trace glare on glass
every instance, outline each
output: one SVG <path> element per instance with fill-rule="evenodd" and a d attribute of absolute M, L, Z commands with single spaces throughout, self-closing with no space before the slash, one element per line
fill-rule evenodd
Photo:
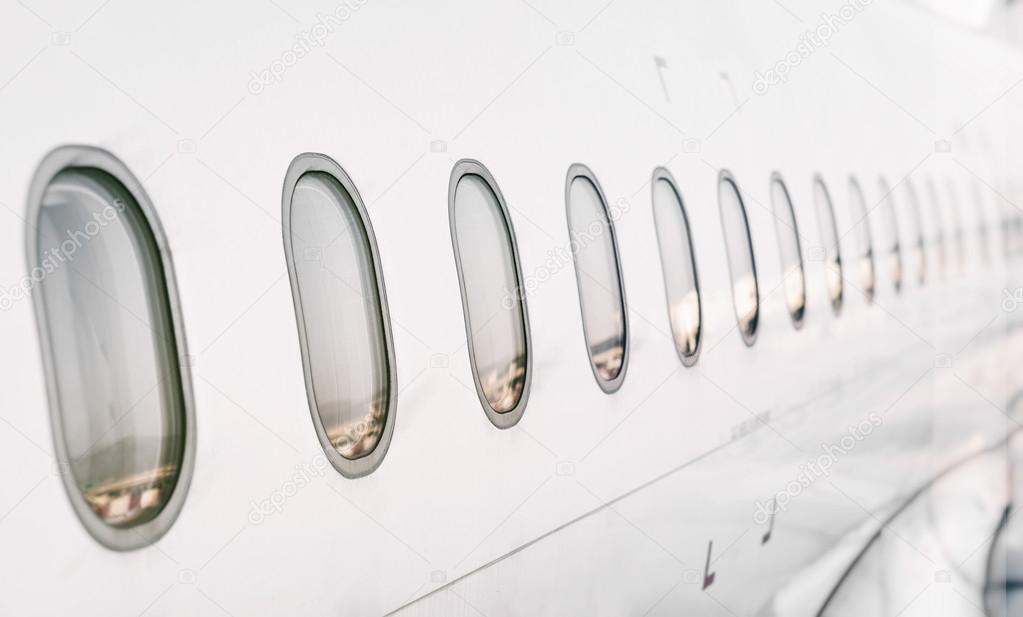
<path fill-rule="evenodd" d="M 527 335 L 519 276 L 509 224 L 497 196 L 484 178 L 471 172 L 461 176 L 454 189 L 453 210 L 453 230 L 457 249 L 465 309 L 471 340 L 470 349 L 479 386 L 490 408 L 498 414 L 509 413 L 518 406 L 525 390 L 527 377 Z"/>
<path fill-rule="evenodd" d="M 774 224 L 782 270 L 782 287 L 787 308 L 794 325 L 798 327 L 802 322 L 804 316 L 806 303 L 805 292 L 805 281 L 798 228 L 789 193 L 780 175 L 776 174 L 771 179 L 771 202 L 774 215 Z"/>
<path fill-rule="evenodd" d="M 839 245 L 840 239 L 830 194 L 822 178 L 818 176 L 813 183 L 814 201 L 818 231 L 823 254 L 824 269 L 828 294 L 831 305 L 836 314 L 840 311 L 843 298 L 842 264 Z"/>
<path fill-rule="evenodd" d="M 105 524 L 118 528 L 135 527 L 156 517 L 170 498 L 179 477 L 184 452 L 186 412 L 173 320 L 160 253 L 151 228 L 133 195 L 113 177 L 95 168 L 69 168 L 56 175 L 44 191 L 36 225 L 38 265 L 47 273 L 40 283 L 59 419 L 73 480 L 93 513 Z"/>
<path fill-rule="evenodd" d="M 304 347 L 311 379 L 313 403 L 327 438 L 333 448 L 345 459 L 357 459 L 369 455 L 377 446 L 384 432 L 392 394 L 389 362 L 379 288 L 368 235 L 352 197 L 335 177 L 323 171 L 308 171 L 298 179 L 292 197 L 289 224 L 296 289 L 300 297 L 305 336 Z"/>
<path fill-rule="evenodd" d="M 719 207 L 732 288 L 732 298 L 739 331 L 747 345 L 752 345 L 756 338 L 759 314 L 759 294 L 755 263 L 746 211 L 737 185 L 731 177 L 722 173 L 718 188 Z"/>
<path fill-rule="evenodd" d="M 577 175 L 570 181 L 567 212 L 585 339 L 593 369 L 602 387 L 618 378 L 623 366 L 626 341 L 626 331 L 624 295 L 622 291 L 612 226 L 604 199 L 592 181 L 585 176 Z"/>
<path fill-rule="evenodd" d="M 695 262 L 688 219 L 680 195 L 670 177 L 662 176 L 655 179 L 652 186 L 652 194 L 655 223 L 669 314 L 669 321 L 677 352 L 684 363 L 690 363 L 697 354 L 701 331 L 701 307 Z"/>

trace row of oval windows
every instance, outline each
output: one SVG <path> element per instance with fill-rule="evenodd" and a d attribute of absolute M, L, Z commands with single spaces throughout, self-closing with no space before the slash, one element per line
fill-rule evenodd
<path fill-rule="evenodd" d="M 73 506 L 89 532 L 108 548 L 129 549 L 151 543 L 168 529 L 183 504 L 194 461 L 195 423 L 189 371 L 179 363 L 187 354 L 170 253 L 152 203 L 131 171 L 109 152 L 87 146 L 66 146 L 51 152 L 41 163 L 30 186 L 27 246 L 47 385 L 58 460 Z M 374 233 L 361 197 L 345 171 L 325 154 L 301 154 L 292 163 L 285 178 L 282 205 L 284 246 L 297 320 L 307 396 L 316 434 L 330 462 L 345 477 L 358 477 L 374 471 L 386 453 L 394 425 L 396 402 L 395 362 L 385 290 Z M 469 356 L 477 392 L 488 419 L 501 429 L 515 425 L 524 411 L 531 379 L 531 345 L 525 294 L 505 291 L 524 289 L 515 233 L 502 192 L 488 170 L 478 161 L 462 160 L 453 167 L 449 187 L 449 222 L 460 287 Z M 596 176 L 578 163 L 568 170 L 564 197 L 585 340 L 591 369 L 603 392 L 614 393 L 624 381 L 629 352 L 626 302 L 613 217 Z M 688 218 L 677 185 L 667 170 L 659 167 L 652 176 L 652 199 L 671 329 L 680 361 L 694 365 L 700 351 L 702 312 L 699 283 Z M 758 328 L 760 292 L 746 208 L 736 179 L 722 170 L 717 186 L 737 326 L 747 346 L 754 343 Z M 786 184 L 777 172 L 771 179 L 771 199 L 782 266 L 784 298 L 795 327 L 802 323 L 806 304 L 800 235 Z M 818 175 L 812 185 L 830 302 L 837 314 L 842 305 L 843 281 L 838 230 L 828 190 Z M 875 280 L 873 246 L 866 221 L 868 209 L 859 183 L 849 180 L 861 289 L 871 299 Z M 897 291 L 902 282 L 902 264 L 890 187 L 882 183 L 882 210 L 888 235 L 882 246 Z M 912 198 L 913 256 L 921 282 L 925 272 L 920 210 Z M 962 258 L 962 232 L 955 233 Z"/>

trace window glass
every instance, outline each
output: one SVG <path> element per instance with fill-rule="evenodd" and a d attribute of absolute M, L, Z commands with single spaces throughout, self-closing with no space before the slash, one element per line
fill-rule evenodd
<path fill-rule="evenodd" d="M 378 464 L 387 446 L 381 443 L 389 433 L 393 410 L 393 357 L 374 242 L 357 193 L 340 182 L 343 172 L 325 167 L 307 169 L 296 179 L 285 214 L 289 239 L 292 282 L 306 373 L 307 387 L 318 435 L 328 454 L 337 453 L 329 459 L 344 474 L 352 477 L 369 473 Z M 347 464 L 372 455 L 380 447 L 378 455 L 360 465 Z M 303 162 L 301 156 L 291 169 Z"/>
<path fill-rule="evenodd" d="M 657 169 L 654 174 L 652 185 L 652 197 L 656 230 L 664 279 L 670 324 L 677 352 L 684 364 L 689 365 L 695 361 L 699 347 L 701 331 L 701 304 L 694 256 L 688 219 L 680 194 L 670 174 L 665 169 Z"/>
<path fill-rule="evenodd" d="M 829 192 L 822 178 L 817 175 L 813 183 L 814 202 L 819 236 L 821 245 L 827 289 L 831 306 L 837 315 L 841 307 L 843 298 L 843 288 L 842 265 L 839 247 L 839 236 L 832 203 Z"/>
<path fill-rule="evenodd" d="M 594 374 L 602 389 L 609 393 L 617 390 L 624 374 L 627 340 L 624 291 L 622 286 L 614 228 L 603 195 L 590 171 L 581 166 L 573 166 L 569 171 L 567 182 L 567 217 L 580 302 L 585 340 Z"/>
<path fill-rule="evenodd" d="M 798 328 L 802 322 L 805 311 L 805 280 L 799 233 L 789 193 L 780 174 L 774 173 L 771 180 L 771 200 L 774 217 L 774 224 L 782 271 L 782 287 L 787 308 L 794 325 Z"/>
<path fill-rule="evenodd" d="M 186 398 L 178 356 L 178 345 L 165 271 L 156 237 L 135 197 L 113 176 L 96 168 L 70 167 L 56 174 L 45 188 L 34 227 L 36 231 L 34 266 L 47 273 L 40 281 L 42 326 L 50 349 L 44 351 L 61 438 L 73 481 L 91 512 L 106 526 L 121 529 L 139 526 L 158 516 L 172 495 L 181 474 L 186 442 Z"/>
<path fill-rule="evenodd" d="M 475 173 L 465 173 L 454 180 L 451 218 L 464 305 L 470 351 L 478 389 L 485 407 L 497 414 L 508 414 L 520 406 L 527 384 L 528 344 L 524 299 L 521 293 L 519 270 L 511 225 L 501 201 L 488 179 L 480 175 L 481 169 Z"/>
<path fill-rule="evenodd" d="M 867 206 L 864 194 L 860 185 L 855 177 L 851 177 L 849 183 L 849 205 L 857 251 L 858 274 L 861 288 L 868 302 L 872 301 L 874 296 L 876 279 L 872 241 L 869 223 Z"/>
<path fill-rule="evenodd" d="M 879 208 L 881 219 L 880 227 L 881 231 L 881 251 L 891 278 L 893 288 L 897 294 L 901 289 L 903 274 L 899 237 L 899 232 L 895 210 L 893 192 L 887 181 L 883 179 L 879 179 L 880 201 Z"/>
<path fill-rule="evenodd" d="M 746 210 L 738 186 L 732 176 L 724 170 L 719 177 L 718 195 L 720 213 L 732 288 L 732 298 L 739 331 L 745 343 L 750 346 L 755 342 L 759 316 L 759 294 L 756 268 Z"/>

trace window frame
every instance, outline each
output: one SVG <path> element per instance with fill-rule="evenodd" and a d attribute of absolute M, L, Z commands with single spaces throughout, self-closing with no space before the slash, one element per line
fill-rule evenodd
<path fill-rule="evenodd" d="M 761 327 L 761 311 L 762 299 L 760 293 L 759 278 L 750 222 L 745 202 L 742 196 L 741 189 L 732 173 L 726 169 L 721 169 L 716 183 L 719 219 L 721 223 L 724 240 L 729 281 L 729 291 L 736 326 L 741 338 L 746 346 L 752 348 L 757 340 Z M 751 272 L 757 299 L 755 322 L 752 333 L 748 334 L 740 327 L 738 308 L 735 303 L 735 273 L 731 260 L 731 252 L 727 245 L 728 241 L 720 194 L 721 185 L 726 182 L 730 184 L 737 198 L 744 224 L 746 245 L 750 255 Z"/>
<path fill-rule="evenodd" d="M 527 302 L 518 243 L 506 201 L 497 182 L 487 167 L 478 160 L 465 158 L 456 162 L 450 174 L 448 192 L 448 211 L 449 227 L 459 286 L 468 353 L 475 389 L 486 416 L 497 429 L 507 429 L 516 425 L 522 418 L 530 395 L 533 370 L 533 350 Z M 466 175 L 475 175 L 482 179 L 494 196 L 503 219 L 510 244 L 511 255 L 515 268 L 515 279 L 518 291 L 516 295 L 520 306 L 524 339 L 525 371 L 523 390 L 515 406 L 507 412 L 498 412 L 493 409 L 483 389 L 477 364 L 472 325 L 470 320 L 468 296 L 462 269 L 462 258 L 458 240 L 455 216 L 455 199 L 458 183 Z"/>
<path fill-rule="evenodd" d="M 27 201 L 26 228 L 27 265 L 30 273 L 40 266 L 38 255 L 39 242 L 36 223 L 41 212 L 43 198 L 53 179 L 64 170 L 71 168 L 91 168 L 110 175 L 133 197 L 157 248 L 154 260 L 162 268 L 170 327 L 168 331 L 175 339 L 170 349 L 176 354 L 183 417 L 182 456 L 173 491 L 161 509 L 152 519 L 131 527 L 116 527 L 105 523 L 92 511 L 74 477 L 66 443 L 54 359 L 53 341 L 47 327 L 45 298 L 43 293 L 32 293 L 32 300 L 43 362 L 46 391 L 58 470 L 73 510 L 89 534 L 104 547 L 117 551 L 127 551 L 142 548 L 156 542 L 172 527 L 184 505 L 193 476 L 196 451 L 196 420 L 191 373 L 183 317 L 170 248 L 155 207 L 139 180 L 121 160 L 106 150 L 89 145 L 65 145 L 50 151 L 39 164 L 31 180 Z"/>
<path fill-rule="evenodd" d="M 594 188 L 600 200 L 604 215 L 608 223 L 608 230 L 616 268 L 617 282 L 621 298 L 623 347 L 621 366 L 617 375 L 609 381 L 601 378 L 592 354 L 586 332 L 581 284 L 577 261 L 573 253 L 572 258 L 580 316 L 582 322 L 586 355 L 593 375 L 598 385 L 605 394 L 613 394 L 619 390 L 623 384 L 627 371 L 630 357 L 631 335 L 628 306 L 617 233 L 610 213 L 605 194 L 593 171 L 583 163 L 574 163 L 567 169 L 564 193 L 566 220 L 570 242 L 572 238 L 572 228 L 569 211 L 571 207 L 571 191 L 573 183 L 580 178 L 590 182 Z"/>
<path fill-rule="evenodd" d="M 354 183 L 344 169 L 332 158 L 322 153 L 306 152 L 296 156 L 289 165 L 284 181 L 282 195 L 282 236 L 297 327 L 307 403 L 317 438 L 328 461 L 343 476 L 350 479 L 366 476 L 377 469 L 387 454 L 392 440 L 396 418 L 398 393 L 397 375 L 390 315 L 379 251 L 373 227 L 364 203 Z M 383 353 L 387 363 L 389 390 L 386 419 L 379 441 L 370 453 L 355 459 L 349 459 L 341 455 L 330 442 L 318 410 L 312 379 L 312 371 L 308 348 L 306 327 L 293 250 L 290 223 L 294 193 L 300 178 L 309 172 L 321 172 L 332 176 L 348 194 L 354 206 L 366 236 L 377 292 L 384 347 Z"/>
<path fill-rule="evenodd" d="M 666 182 L 676 197 L 685 227 L 684 231 L 688 240 L 689 256 L 693 279 L 693 286 L 697 296 L 698 322 L 695 349 L 692 354 L 686 355 L 679 349 L 675 339 L 676 333 L 672 331 L 672 343 L 683 366 L 690 367 L 696 364 L 701 354 L 704 331 L 703 314 L 703 299 L 700 284 L 691 224 L 681 193 L 671 172 L 662 165 L 653 170 L 651 180 L 651 204 L 654 211 L 654 224 L 657 225 L 656 209 L 654 193 L 657 182 L 662 181 Z M 660 248 L 660 235 L 655 228 L 655 237 L 658 244 L 662 275 L 662 280 L 664 285 L 666 306 L 670 330 L 672 327 L 671 304 L 668 289 L 668 265 L 664 260 L 664 255 Z"/>

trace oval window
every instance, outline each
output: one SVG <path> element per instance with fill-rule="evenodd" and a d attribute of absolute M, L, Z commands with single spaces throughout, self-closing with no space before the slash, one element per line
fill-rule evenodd
<path fill-rule="evenodd" d="M 697 273 L 689 223 L 680 193 L 669 171 L 663 168 L 656 168 L 653 174 L 652 183 L 652 196 L 655 224 L 663 274 L 670 326 L 678 355 L 684 365 L 691 366 L 697 359 L 701 337 L 702 312 Z"/>
<path fill-rule="evenodd" d="M 894 290 L 897 294 L 901 290 L 903 271 L 900 248 L 898 227 L 894 204 L 893 191 L 885 179 L 881 177 L 879 184 L 881 195 L 880 209 L 882 214 L 882 252 L 887 262 Z"/>
<path fill-rule="evenodd" d="M 947 214 L 948 224 L 951 228 L 951 235 L 955 248 L 955 267 L 961 270 L 965 265 L 966 258 L 965 235 L 961 214 L 959 198 L 954 181 L 947 177 L 947 188 L 948 202 Z M 976 208 L 980 208 L 979 202 Z"/>
<path fill-rule="evenodd" d="M 774 217 L 774 224 L 782 271 L 782 285 L 787 308 L 794 326 L 798 329 L 802 324 L 805 313 L 806 300 L 805 293 L 805 280 L 799 233 L 790 196 L 782 176 L 777 172 L 773 172 L 771 179 L 771 200 Z"/>
<path fill-rule="evenodd" d="M 813 180 L 813 188 L 815 208 L 818 230 L 821 246 L 827 289 L 830 302 L 835 314 L 840 313 L 843 297 L 843 286 L 842 265 L 839 247 L 840 241 L 831 197 L 822 177 L 818 173 Z"/>
<path fill-rule="evenodd" d="M 452 239 L 461 292 L 470 362 L 478 396 L 488 417 L 496 427 L 505 428 L 512 426 L 521 418 L 527 399 L 531 373 L 529 328 L 516 240 L 504 198 L 489 171 L 477 161 L 463 160 L 456 164 L 451 174 L 449 190 L 449 215 Z"/>
<path fill-rule="evenodd" d="M 296 315 L 307 397 L 315 431 L 328 459 L 343 476 L 355 478 L 370 473 L 383 461 L 393 430 L 396 404 L 395 367 L 385 292 L 375 239 L 363 202 L 350 178 L 336 162 L 321 154 L 301 154 L 292 163 L 286 175 L 282 204 L 285 251 Z"/>
<path fill-rule="evenodd" d="M 1012 234 L 1012 225 L 1011 220 L 1007 214 L 1001 218 L 1000 224 L 1002 239 L 1003 256 L 1006 260 L 1010 259 L 1014 251 L 1014 244 Z"/>
<path fill-rule="evenodd" d="M 759 315 L 759 294 L 756 267 L 747 215 L 738 185 L 732 175 L 728 171 L 722 170 L 719 175 L 718 192 L 719 206 L 732 288 L 732 298 L 738 329 L 746 345 L 752 346 L 756 339 Z"/>
<path fill-rule="evenodd" d="M 567 217 L 586 346 L 593 374 L 604 392 L 612 393 L 619 389 L 624 378 L 628 352 L 626 305 L 619 256 L 613 222 L 597 180 L 585 165 L 575 164 L 568 171 L 566 182 L 566 201 Z"/>
<path fill-rule="evenodd" d="M 920 204 L 916 190 L 910 179 L 906 177 L 905 182 L 908 214 L 905 218 L 907 237 L 911 244 L 909 261 L 916 274 L 917 283 L 922 285 L 926 282 L 927 263 L 923 233 L 923 224 Z M 937 216 L 932 216 L 931 220 L 935 225 L 936 231 L 935 244 L 938 250 L 939 260 L 939 270 L 944 269 L 945 255 L 945 248 L 941 225 Z M 928 182 L 932 207 L 937 209 L 936 195 L 933 188 L 933 183 Z"/>
<path fill-rule="evenodd" d="M 109 153 L 93 148 L 72 146 L 57 149 L 43 160 L 33 180 L 29 201 L 28 245 L 32 279 L 39 283 L 34 298 L 48 388 L 57 457 L 72 504 L 88 531 L 101 543 L 116 550 L 134 549 L 156 541 L 171 526 L 183 503 L 193 465 L 195 437 L 189 375 L 178 359 L 186 355 L 170 255 L 152 204 L 131 172 Z"/>
<path fill-rule="evenodd" d="M 862 290 L 868 303 L 873 301 L 876 279 L 873 250 L 866 201 L 861 186 L 855 177 L 849 178 L 850 211 L 856 243 L 859 279 Z"/>
<path fill-rule="evenodd" d="M 989 231 L 987 217 L 988 208 L 985 204 L 985 202 L 979 181 L 975 181 L 971 184 L 972 188 L 972 199 L 975 211 L 977 212 L 977 240 L 982 259 L 984 263 L 990 263 L 991 259 L 991 255 Z"/>

